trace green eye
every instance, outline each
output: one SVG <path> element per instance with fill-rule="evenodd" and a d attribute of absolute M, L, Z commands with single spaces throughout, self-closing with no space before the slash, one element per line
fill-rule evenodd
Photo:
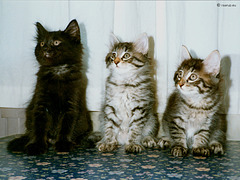
<path fill-rule="evenodd" d="M 125 53 L 123 56 L 123 59 L 129 59 L 131 55 L 129 53 Z"/>
<path fill-rule="evenodd" d="M 191 74 L 191 77 L 190 75 L 189 80 L 193 81 L 197 79 L 197 75 L 195 74 Z"/>
<path fill-rule="evenodd" d="M 42 47 L 46 44 L 43 42 L 41 42 L 40 45 Z"/>
<path fill-rule="evenodd" d="M 61 43 L 61 41 L 57 40 L 56 40 L 53 42 L 54 46 L 59 46 Z"/>

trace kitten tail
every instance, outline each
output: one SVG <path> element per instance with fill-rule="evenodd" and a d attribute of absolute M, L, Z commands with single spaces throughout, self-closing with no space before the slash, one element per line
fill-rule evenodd
<path fill-rule="evenodd" d="M 98 142 L 102 139 L 102 135 L 101 132 L 95 131 L 97 132 L 93 132 L 91 133 L 83 139 L 81 139 L 80 144 L 79 143 L 80 147 L 88 148 L 92 148 L 96 147 L 97 142 Z"/>
<path fill-rule="evenodd" d="M 29 141 L 29 137 L 27 135 L 23 135 L 23 136 L 14 139 L 8 143 L 7 150 L 13 152 L 13 151 L 18 152 L 24 152 L 25 147 L 26 145 Z"/>

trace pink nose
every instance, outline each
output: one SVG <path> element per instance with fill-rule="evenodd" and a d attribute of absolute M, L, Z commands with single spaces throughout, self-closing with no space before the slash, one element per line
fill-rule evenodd
<path fill-rule="evenodd" d="M 120 58 L 118 56 L 117 58 L 115 58 L 114 62 L 117 66 L 118 63 L 120 63 Z"/>
<path fill-rule="evenodd" d="M 183 79 L 182 78 L 178 84 L 181 88 L 185 83 Z"/>

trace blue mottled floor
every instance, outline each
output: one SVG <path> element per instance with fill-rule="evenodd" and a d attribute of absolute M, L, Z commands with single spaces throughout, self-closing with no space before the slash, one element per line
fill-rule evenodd
<path fill-rule="evenodd" d="M 6 151 L 7 142 L 13 137 L 11 137 L 0 139 L 0 179 L 66 179 L 79 179 L 77 180 L 89 179 L 169 179 L 240 179 L 240 142 L 233 142 L 229 141 L 227 144 L 227 150 L 224 156 L 220 157 L 216 156 L 207 158 L 203 157 L 193 157 L 192 155 L 182 158 L 176 158 L 171 156 L 168 151 L 160 151 L 157 149 L 147 150 L 140 154 L 126 154 L 122 148 L 111 153 L 101 153 L 94 149 L 77 149 L 73 152 L 69 153 L 57 153 L 51 150 L 46 154 L 39 156 L 30 156 L 20 153 L 12 154 Z"/>

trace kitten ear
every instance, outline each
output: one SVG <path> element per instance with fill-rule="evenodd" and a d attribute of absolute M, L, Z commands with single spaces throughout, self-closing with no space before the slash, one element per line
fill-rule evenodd
<path fill-rule="evenodd" d="M 189 59 L 193 59 L 192 58 L 186 46 L 182 45 L 182 50 L 181 57 L 181 61 Z"/>
<path fill-rule="evenodd" d="M 220 70 L 220 63 L 221 59 L 220 54 L 218 50 L 214 50 L 216 51 L 211 52 L 208 56 L 203 62 L 204 66 L 204 71 L 209 74 L 212 74 L 213 76 L 217 76 Z"/>
<path fill-rule="evenodd" d="M 138 38 L 133 44 L 134 45 L 134 49 L 138 52 L 143 53 L 141 54 L 146 55 L 148 52 L 149 46 L 149 42 L 148 37 L 146 33 L 142 33 L 144 34 L 141 34 Z"/>
<path fill-rule="evenodd" d="M 110 47 L 113 48 L 115 44 L 118 44 L 120 42 L 116 36 L 115 37 L 114 33 L 111 33 L 110 36 Z"/>
<path fill-rule="evenodd" d="M 80 29 L 78 24 L 76 20 L 75 19 L 73 20 L 69 23 L 67 27 L 64 31 L 66 33 L 72 37 L 72 38 L 78 42 L 80 42 Z"/>
<path fill-rule="evenodd" d="M 37 35 L 38 37 L 41 36 L 47 32 L 47 31 L 39 22 L 35 22 L 37 23 L 35 24 L 37 28 Z"/>

